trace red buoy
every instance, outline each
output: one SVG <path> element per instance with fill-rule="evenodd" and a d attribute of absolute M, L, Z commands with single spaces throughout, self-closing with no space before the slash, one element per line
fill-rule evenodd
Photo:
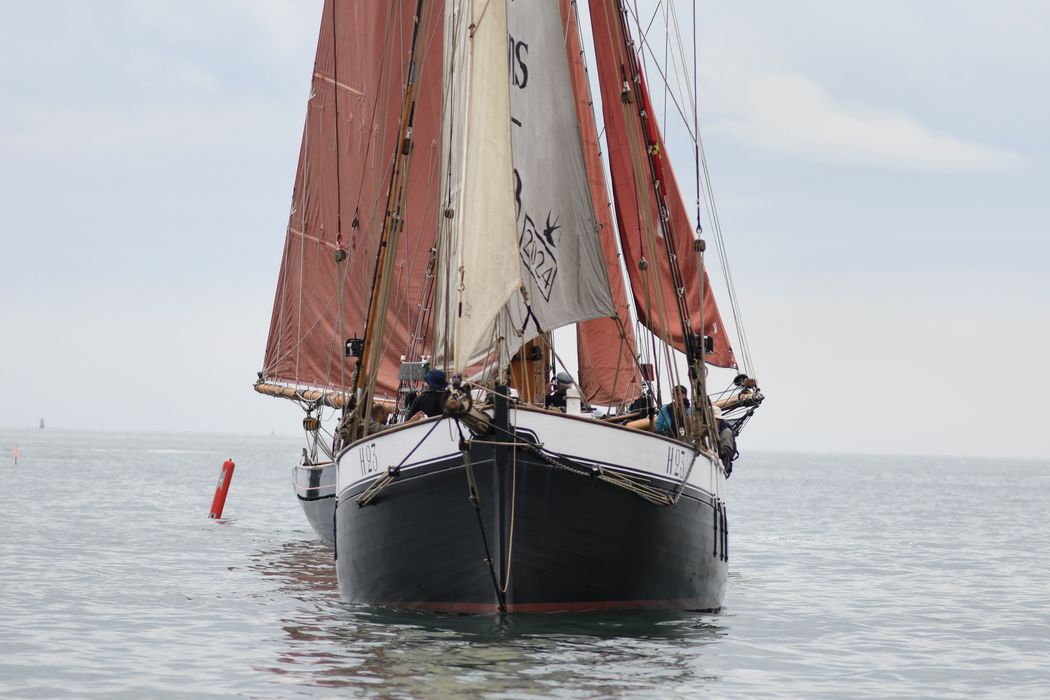
<path fill-rule="evenodd" d="M 228 459 L 223 463 L 210 511 L 209 518 L 221 518 L 225 502 L 234 471 L 235 465 L 232 459 Z"/>

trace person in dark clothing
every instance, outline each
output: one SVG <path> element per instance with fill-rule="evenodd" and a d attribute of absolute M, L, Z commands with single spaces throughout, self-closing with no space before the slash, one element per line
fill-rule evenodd
<path fill-rule="evenodd" d="M 566 410 L 566 394 L 573 382 L 572 378 L 567 372 L 559 372 L 555 377 L 550 386 L 550 391 L 545 398 L 545 408 L 554 409 Z"/>
<path fill-rule="evenodd" d="M 447 393 L 447 381 L 445 373 L 441 370 L 433 369 L 428 372 L 425 377 L 427 388 L 413 400 L 406 417 L 406 422 L 413 422 L 429 417 L 443 415 Z"/>
<path fill-rule="evenodd" d="M 644 393 L 637 398 L 627 407 L 627 411 L 630 412 L 645 410 L 651 410 L 652 402 L 651 396 L 647 393 Z"/>
<path fill-rule="evenodd" d="M 721 409 L 717 406 L 713 406 L 713 413 L 715 420 L 718 445 L 719 455 L 724 466 L 727 478 L 731 475 L 733 468 L 732 463 L 739 455 L 736 444 L 735 435 L 732 429 L 724 418 Z"/>

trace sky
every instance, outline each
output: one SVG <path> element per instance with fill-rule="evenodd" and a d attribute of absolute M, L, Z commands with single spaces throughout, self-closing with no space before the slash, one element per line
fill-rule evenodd
<path fill-rule="evenodd" d="M 1042 2 L 740 0 L 699 3 L 700 123 L 718 209 L 759 381 L 768 399 L 741 439 L 741 449 L 1045 458 L 1050 334 L 1050 89 L 1050 4 Z M 321 0 L 59 0 L 47 3 L 0 3 L 0 427 L 32 427 L 43 417 L 54 428 L 294 434 L 299 429 L 299 409 L 251 390 L 262 360 L 290 201 L 321 10 Z M 671 138 L 672 162 L 691 170 L 690 150 Z M 688 25 L 691 9 L 679 2 L 679 17 Z"/>

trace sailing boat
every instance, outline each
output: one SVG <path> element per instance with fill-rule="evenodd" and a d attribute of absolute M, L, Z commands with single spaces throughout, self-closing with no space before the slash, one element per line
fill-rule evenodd
<path fill-rule="evenodd" d="M 738 369 L 704 264 L 706 245 L 686 210 L 656 119 L 629 11 L 620 0 L 588 0 L 612 187 L 608 190 L 575 1 L 525 2 L 510 0 L 326 1 L 272 321 L 257 392 L 294 400 L 304 408 L 307 445 L 296 473 L 296 491 L 317 533 L 334 541 L 340 593 L 350 603 L 469 613 L 631 609 L 719 609 L 728 577 L 725 431 L 738 434 L 763 399 L 746 363 L 722 392 L 708 393 L 708 366 Z M 424 380 L 448 377 L 434 416 L 414 411 Z M 568 372 L 575 353 L 577 373 L 561 400 L 547 405 L 547 382 L 557 372 Z M 678 390 L 653 427 L 653 417 L 671 385 L 684 385 L 694 400 L 690 409 Z M 694 122 L 695 166 L 700 167 L 700 139 Z"/>

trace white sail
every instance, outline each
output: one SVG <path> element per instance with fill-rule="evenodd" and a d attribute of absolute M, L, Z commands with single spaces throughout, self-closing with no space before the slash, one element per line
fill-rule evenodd
<path fill-rule="evenodd" d="M 435 336 L 435 359 L 459 372 L 499 350 L 493 359 L 504 365 L 521 345 L 542 332 L 579 321 L 615 314 L 596 224 L 581 143 L 559 8 L 555 3 L 488 1 L 447 5 L 445 116 L 446 192 L 452 192 L 455 215 L 444 222 L 442 258 L 446 266 L 441 278 Z M 497 51 L 493 37 L 502 22 L 504 34 Z"/>
<path fill-rule="evenodd" d="M 599 240 L 573 94 L 560 9 L 556 2 L 519 2 L 509 4 L 510 100 L 517 232 L 523 279 L 528 302 L 519 295 L 509 300 L 504 328 L 510 352 L 539 333 L 579 321 L 615 314 L 603 254 Z"/>
<path fill-rule="evenodd" d="M 442 268 L 439 276 L 438 309 L 435 331 L 435 357 L 458 372 L 464 370 L 475 355 L 491 345 L 497 320 L 508 299 L 521 287 L 520 268 L 514 220 L 513 174 L 511 159 L 506 0 L 449 0 L 446 4 L 446 94 L 443 118 L 446 125 L 443 176 L 443 192 L 451 192 L 451 218 L 445 218 L 441 239 Z"/>

